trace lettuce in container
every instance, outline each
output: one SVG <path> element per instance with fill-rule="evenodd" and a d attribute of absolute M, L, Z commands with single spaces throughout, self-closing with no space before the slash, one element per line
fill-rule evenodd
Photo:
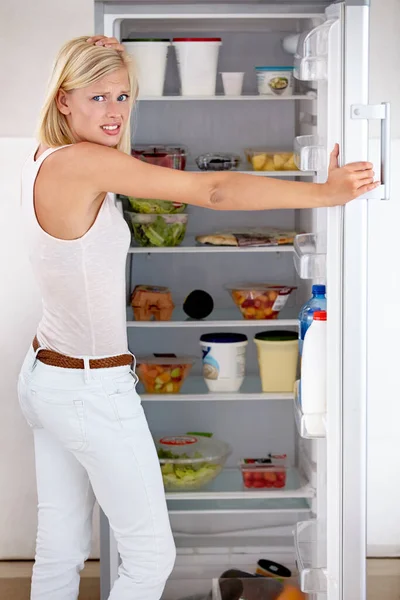
<path fill-rule="evenodd" d="M 147 199 L 132 197 L 128 197 L 133 212 L 144 214 L 176 214 L 183 213 L 187 206 L 186 204 L 155 199 Z"/>
<path fill-rule="evenodd" d="M 188 216 L 187 214 L 170 215 L 146 214 L 129 213 L 135 242 L 142 247 L 168 247 L 177 246 L 181 244 L 185 236 Z"/>

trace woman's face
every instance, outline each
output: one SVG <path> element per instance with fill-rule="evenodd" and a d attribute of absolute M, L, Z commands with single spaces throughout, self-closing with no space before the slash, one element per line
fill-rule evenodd
<path fill-rule="evenodd" d="M 129 117 L 131 106 L 129 78 L 126 69 L 122 68 L 105 76 L 96 82 L 86 87 L 68 92 L 59 89 L 57 100 L 57 107 L 65 116 L 77 142 L 82 141 L 87 141 L 112 147 L 117 146 L 120 140 Z"/>

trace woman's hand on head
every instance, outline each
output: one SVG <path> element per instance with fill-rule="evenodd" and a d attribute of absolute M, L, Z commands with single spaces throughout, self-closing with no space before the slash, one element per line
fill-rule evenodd
<path fill-rule="evenodd" d="M 374 176 L 373 165 L 369 162 L 360 162 L 350 163 L 340 168 L 338 163 L 339 151 L 339 145 L 336 144 L 330 156 L 329 172 L 327 181 L 324 185 L 326 194 L 326 206 L 338 206 L 343 205 L 365 193 L 374 189 L 380 185 L 380 182 L 374 182 Z"/>
<path fill-rule="evenodd" d="M 109 37 L 100 35 L 90 37 L 86 40 L 87 42 L 97 46 L 103 46 L 107 48 L 111 48 L 117 50 L 115 51 L 124 52 L 125 50 L 124 46 L 114 37 Z"/>

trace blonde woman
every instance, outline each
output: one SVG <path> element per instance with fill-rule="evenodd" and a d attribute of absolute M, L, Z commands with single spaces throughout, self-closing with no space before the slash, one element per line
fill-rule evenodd
<path fill-rule="evenodd" d="M 127 343 L 125 316 L 125 263 L 130 240 L 130 231 L 107 192 L 187 203 L 214 210 L 255 210 L 285 208 L 309 208 L 342 205 L 375 186 L 370 163 L 355 163 L 342 168 L 337 167 L 338 147 L 333 153 L 327 184 L 296 183 L 229 173 L 193 174 L 149 165 L 130 157 L 130 117 L 137 94 L 137 82 L 129 59 L 116 39 L 99 36 L 92 38 L 81 37 L 66 43 L 58 53 L 41 116 L 38 146 L 25 164 L 22 179 L 22 206 L 31 261 L 43 297 L 43 315 L 19 376 L 19 403 L 34 436 L 38 500 L 38 534 L 30 600 L 77 600 L 80 572 L 90 552 L 92 510 L 96 498 L 108 518 L 117 541 L 122 563 L 109 600 L 159 600 L 174 564 L 175 554 L 157 455 L 135 387 L 137 381 Z"/>

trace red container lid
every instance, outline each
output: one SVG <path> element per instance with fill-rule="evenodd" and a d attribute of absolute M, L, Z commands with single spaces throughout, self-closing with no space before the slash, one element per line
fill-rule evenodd
<path fill-rule="evenodd" d="M 327 312 L 325 311 L 315 311 L 313 314 L 313 320 L 320 321 L 326 321 L 327 319 Z"/>
<path fill-rule="evenodd" d="M 220 38 L 173 38 L 173 42 L 220 42 L 223 40 Z"/>

